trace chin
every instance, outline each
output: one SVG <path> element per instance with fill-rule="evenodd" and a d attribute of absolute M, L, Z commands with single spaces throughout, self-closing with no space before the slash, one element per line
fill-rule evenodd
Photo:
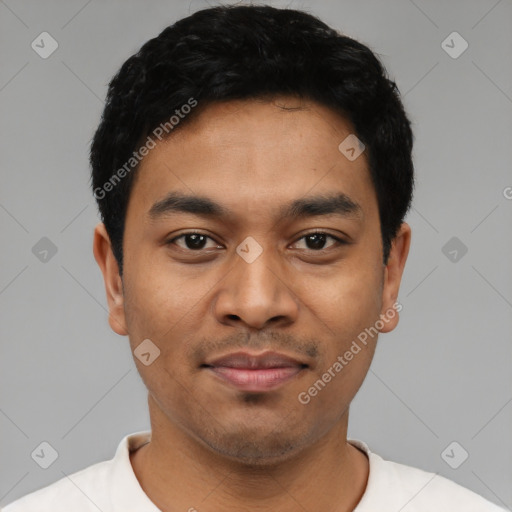
<path fill-rule="evenodd" d="M 261 441 L 253 440 L 249 440 L 246 436 L 232 435 L 227 435 L 217 442 L 209 445 L 216 453 L 232 460 L 246 466 L 263 466 L 267 467 L 284 461 L 292 457 L 297 450 L 297 444 L 290 439 L 276 440 L 271 440 L 263 438 Z"/>
<path fill-rule="evenodd" d="M 270 466 L 284 461 L 293 457 L 306 443 L 306 433 L 301 435 L 290 431 L 276 430 L 281 426 L 268 423 L 260 428 L 256 424 L 250 427 L 246 426 L 234 429 L 232 425 L 228 425 L 221 431 L 217 430 L 214 432 L 210 431 L 205 435 L 200 437 L 203 443 L 207 445 L 209 449 L 220 455 L 246 466 Z"/>

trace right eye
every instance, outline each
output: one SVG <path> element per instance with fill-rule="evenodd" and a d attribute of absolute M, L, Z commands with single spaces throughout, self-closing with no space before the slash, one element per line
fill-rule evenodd
<path fill-rule="evenodd" d="M 167 245 L 175 244 L 182 249 L 197 252 L 205 249 L 205 244 L 208 238 L 214 242 L 214 241 L 211 237 L 205 234 L 198 232 L 186 232 L 188 233 L 183 233 L 178 236 L 171 239 L 166 242 L 166 246 Z M 184 246 L 175 242 L 181 239 L 185 240 L 184 241 Z M 211 248 L 219 247 L 219 246 L 215 241 L 216 246 Z"/>

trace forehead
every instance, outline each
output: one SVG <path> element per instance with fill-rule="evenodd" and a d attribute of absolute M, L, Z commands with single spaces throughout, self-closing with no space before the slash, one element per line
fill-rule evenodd
<path fill-rule="evenodd" d="M 351 162 L 339 148 L 341 142 L 354 134 L 353 125 L 330 109 L 315 102 L 286 97 L 279 97 L 272 100 L 244 100 L 210 104 L 166 139 L 160 142 L 143 159 L 139 167 L 130 200 L 131 207 L 148 215 L 155 202 L 163 200 L 171 191 L 207 197 L 225 205 L 230 212 L 244 212 L 249 215 L 273 215 L 283 210 L 281 205 L 307 195 L 329 195 L 340 192 L 362 206 L 363 211 L 374 209 L 376 200 L 365 153 Z"/>

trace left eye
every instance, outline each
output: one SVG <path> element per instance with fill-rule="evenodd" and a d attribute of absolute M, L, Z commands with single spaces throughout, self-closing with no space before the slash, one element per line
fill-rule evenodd
<path fill-rule="evenodd" d="M 330 245 L 327 248 L 337 244 L 341 245 L 346 243 L 341 239 L 323 232 L 313 232 L 300 237 L 295 244 L 302 240 L 304 240 L 307 246 L 306 249 L 317 251 L 326 250 L 325 245 L 328 238 L 335 242 Z M 175 244 L 182 248 L 197 251 L 205 249 L 206 240 L 210 239 L 214 243 L 215 247 L 219 247 L 212 238 L 207 235 L 195 232 L 185 233 L 168 241 L 168 244 L 174 243 L 178 240 L 183 239 L 185 246 L 177 244 Z"/>
<path fill-rule="evenodd" d="M 306 244 L 310 246 L 305 248 L 316 251 L 320 251 L 326 249 L 325 244 L 327 239 L 331 239 L 334 240 L 334 243 L 327 247 L 327 248 L 337 244 L 342 244 L 347 243 L 342 240 L 326 233 L 320 232 L 314 232 L 305 235 L 298 240 L 305 240 Z"/>

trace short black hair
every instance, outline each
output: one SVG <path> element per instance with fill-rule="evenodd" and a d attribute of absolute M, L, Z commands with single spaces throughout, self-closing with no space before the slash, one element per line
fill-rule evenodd
<path fill-rule="evenodd" d="M 378 202 L 383 250 L 383 263 L 387 264 L 391 244 L 411 204 L 414 185 L 414 172 L 412 158 L 413 134 L 396 86 L 379 60 L 367 46 L 333 29 L 316 17 L 303 11 L 277 8 L 267 5 L 223 5 L 198 11 L 166 28 L 156 37 L 148 41 L 124 63 L 109 85 L 104 111 L 91 145 L 92 186 L 121 274 L 123 258 L 122 243 L 128 201 L 141 155 L 138 151 L 144 141 L 154 140 L 150 134 L 158 130 L 168 137 L 213 102 L 262 98 L 290 95 L 315 101 L 338 113 L 351 123 L 358 138 L 364 143 Z"/>

